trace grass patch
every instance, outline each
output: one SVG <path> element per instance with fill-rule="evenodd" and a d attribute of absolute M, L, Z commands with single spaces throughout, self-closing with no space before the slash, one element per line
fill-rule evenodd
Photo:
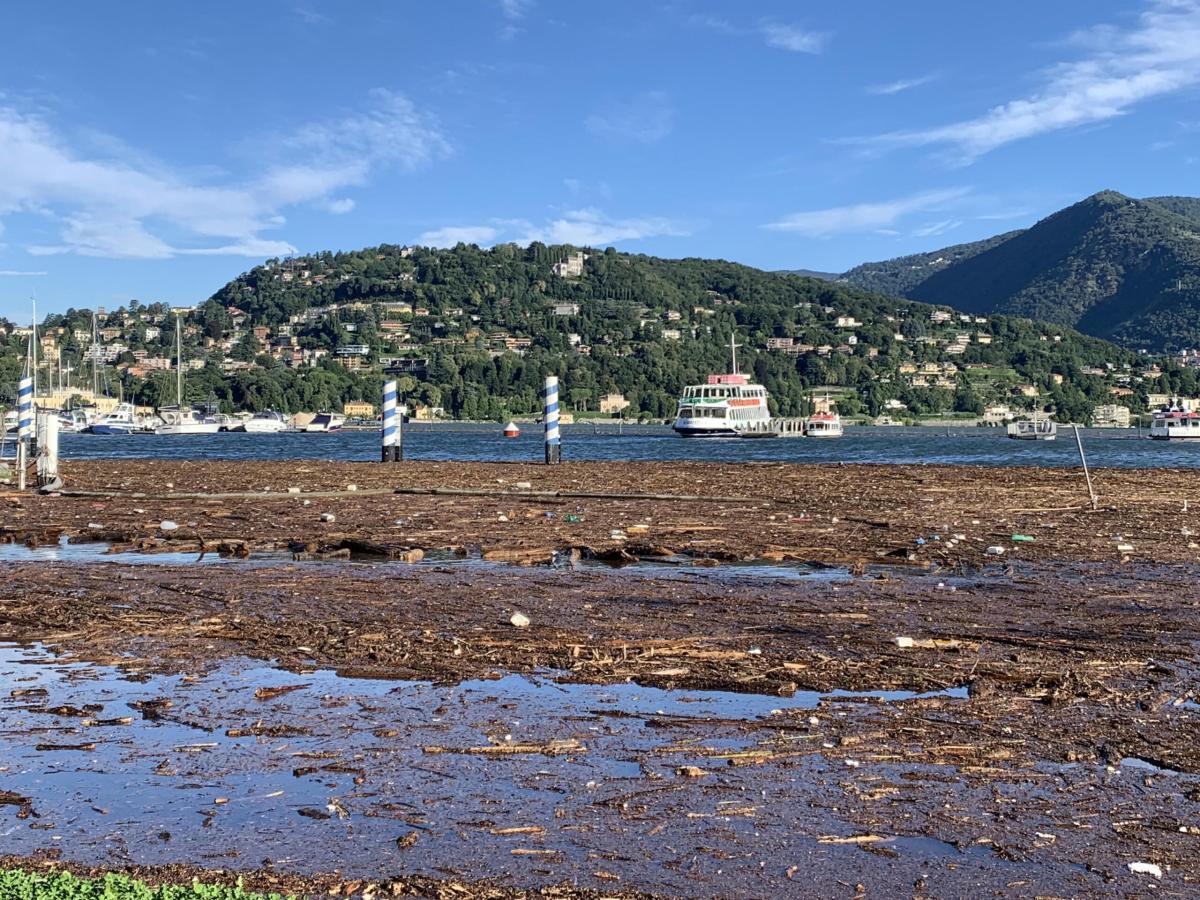
<path fill-rule="evenodd" d="M 96 878 L 83 878 L 64 872 L 42 874 L 4 868 L 0 873 L 0 900 L 289 900 L 282 895 L 251 893 L 242 889 L 240 882 L 235 886 L 204 884 L 197 881 L 184 885 L 168 885 L 152 886 L 130 877 L 112 873 Z"/>

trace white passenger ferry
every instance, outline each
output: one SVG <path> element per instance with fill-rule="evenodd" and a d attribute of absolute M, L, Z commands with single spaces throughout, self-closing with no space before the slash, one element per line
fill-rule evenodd
<path fill-rule="evenodd" d="M 763 386 L 750 383 L 747 376 L 737 371 L 736 344 L 731 336 L 732 372 L 727 374 L 709 376 L 706 384 L 686 386 L 678 403 L 677 417 L 672 428 L 680 435 L 686 437 L 717 436 L 738 436 L 749 433 L 765 433 L 771 430 L 771 418 L 767 402 L 767 392 Z"/>
<path fill-rule="evenodd" d="M 1150 437 L 1155 440 L 1184 439 L 1200 440 L 1200 413 L 1188 410 L 1178 405 L 1168 409 L 1155 411 L 1150 430 Z"/>
<path fill-rule="evenodd" d="M 832 438 L 841 437 L 844 432 L 842 423 L 838 414 L 831 411 L 815 413 L 807 419 L 805 426 L 805 436 L 819 438 Z"/>

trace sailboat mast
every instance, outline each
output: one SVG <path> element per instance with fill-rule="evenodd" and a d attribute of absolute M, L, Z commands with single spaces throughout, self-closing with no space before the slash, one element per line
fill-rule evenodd
<path fill-rule="evenodd" d="M 181 336 L 181 320 L 178 315 L 176 320 L 177 328 L 177 405 L 181 415 L 182 413 L 183 381 L 182 349 Z"/>
<path fill-rule="evenodd" d="M 35 297 L 32 301 L 32 331 L 29 351 L 30 355 L 31 374 L 33 381 L 33 392 L 34 404 L 36 408 L 38 393 L 38 366 L 37 345 L 38 337 L 36 303 Z"/>
<path fill-rule="evenodd" d="M 97 311 L 93 309 L 92 324 L 92 340 L 90 349 L 92 358 L 92 383 L 93 403 L 99 398 L 99 357 Z"/>

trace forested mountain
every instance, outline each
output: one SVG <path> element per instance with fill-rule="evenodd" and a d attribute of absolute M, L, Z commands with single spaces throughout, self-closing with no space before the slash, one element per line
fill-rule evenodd
<path fill-rule="evenodd" d="M 1050 216 L 1028 229 L 927 254 L 859 266 L 841 277 L 848 284 L 977 313 L 1011 314 L 1075 328 L 1129 347 L 1154 351 L 1183 349 L 1200 345 L 1200 198 L 1166 197 L 1137 200 L 1106 190 Z"/>
<path fill-rule="evenodd" d="M 624 394 L 630 415 L 669 418 L 683 386 L 728 369 L 730 337 L 737 336 L 741 366 L 767 387 L 776 415 L 803 415 L 812 392 L 836 385 L 843 414 L 979 413 L 987 402 L 1009 403 L 1014 408 L 1054 408 L 1064 420 L 1088 421 L 1095 405 L 1110 402 L 1118 384 L 1132 407 L 1144 409 L 1148 391 L 1197 392 L 1196 371 L 1171 365 L 1162 370 L 1111 344 L 1064 328 L 1011 317 L 967 315 L 812 278 L 767 272 L 719 260 L 661 258 L 537 244 L 486 249 L 464 244 L 448 249 L 384 245 L 363 250 L 268 260 L 219 289 L 210 299 L 185 315 L 185 359 L 194 367 L 186 379 L 190 400 L 213 399 L 228 409 L 336 410 L 349 400 L 377 402 L 384 377 L 397 377 L 406 402 L 444 409 L 446 415 L 480 419 L 537 414 L 542 380 L 548 373 L 560 376 L 566 409 L 595 413 L 608 394 Z M 101 318 L 102 337 L 124 396 L 151 407 L 173 401 L 171 310 L 164 305 L 131 304 Z M 73 310 L 45 319 L 42 334 L 77 372 L 91 331 L 90 311 Z M 0 388 L 14 382 L 25 343 L 12 329 L 0 362 Z"/>
<path fill-rule="evenodd" d="M 837 277 L 837 280 L 865 290 L 897 297 L 906 297 L 932 275 L 987 251 L 1021 232 L 1014 231 L 983 240 L 955 245 L 929 252 L 908 255 L 880 262 L 862 264 Z"/>

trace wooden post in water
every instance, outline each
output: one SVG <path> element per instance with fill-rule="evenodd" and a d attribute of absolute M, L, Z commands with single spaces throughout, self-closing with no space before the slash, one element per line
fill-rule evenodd
<path fill-rule="evenodd" d="M 1098 499 L 1094 491 L 1082 443 L 1078 425 L 1073 425 L 1074 432 L 1080 457 L 1084 472 L 1090 500 L 1092 510 L 1097 510 Z"/>
<path fill-rule="evenodd" d="M 402 447 L 400 443 L 400 435 L 397 425 L 397 380 L 384 381 L 383 390 L 382 415 L 382 462 L 397 461 L 402 460 Z"/>
<path fill-rule="evenodd" d="M 545 460 L 545 464 L 550 465 L 560 464 L 561 459 L 561 438 L 559 424 L 558 380 L 556 376 L 549 376 L 545 378 L 544 396 Z"/>

